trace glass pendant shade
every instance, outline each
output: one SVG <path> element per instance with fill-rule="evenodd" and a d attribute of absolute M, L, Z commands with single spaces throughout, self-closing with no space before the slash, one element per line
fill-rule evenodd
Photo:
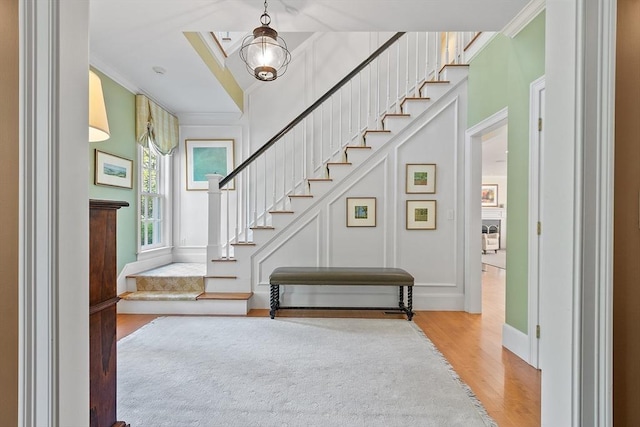
<path fill-rule="evenodd" d="M 244 40 L 240 49 L 240 57 L 245 63 L 249 72 L 257 79 L 263 81 L 271 81 L 284 74 L 291 59 L 291 56 L 283 39 L 279 37 L 277 31 L 269 26 L 270 18 L 266 11 L 266 3 L 265 6 L 265 12 L 261 17 L 261 26 L 254 29 L 252 35 L 247 36 Z"/>

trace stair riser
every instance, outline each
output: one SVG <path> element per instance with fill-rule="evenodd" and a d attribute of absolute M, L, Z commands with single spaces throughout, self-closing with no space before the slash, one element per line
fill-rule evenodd
<path fill-rule="evenodd" d="M 348 161 L 355 165 L 361 164 L 364 161 L 370 156 L 373 151 L 366 149 L 347 149 L 347 155 Z"/>
<path fill-rule="evenodd" d="M 243 279 L 239 278 L 232 279 L 222 278 L 205 278 L 205 292 L 212 293 L 246 293 L 251 292 L 251 286 L 248 278 Z"/>
<path fill-rule="evenodd" d="M 448 92 L 451 86 L 450 84 L 438 83 L 433 83 L 431 84 L 427 84 L 422 88 L 421 95 L 423 97 L 429 97 L 432 101 L 432 102 L 438 99 Z"/>
<path fill-rule="evenodd" d="M 282 228 L 286 226 L 288 224 L 295 218 L 295 214 L 292 214 L 288 213 L 286 214 L 272 214 L 272 223 L 273 227 L 277 230 Z"/>
<path fill-rule="evenodd" d="M 335 182 L 340 181 L 346 177 L 353 169 L 351 165 L 335 165 L 330 167 L 329 174 L 331 179 Z"/>
<path fill-rule="evenodd" d="M 298 197 L 294 198 L 290 198 L 290 206 L 292 211 L 296 212 L 300 212 L 305 210 L 313 203 L 314 199 L 315 198 L 309 197 L 305 197 L 303 198 Z"/>
<path fill-rule="evenodd" d="M 384 133 L 368 133 L 366 136 L 366 142 L 365 140 L 366 146 L 371 146 L 374 150 L 381 147 L 388 142 L 392 135 L 389 131 Z"/>
<path fill-rule="evenodd" d="M 310 182 L 310 194 L 314 194 L 314 197 L 318 197 L 322 195 L 331 189 L 333 185 L 333 181 L 314 181 Z"/>
<path fill-rule="evenodd" d="M 207 273 L 208 276 L 226 276 L 235 275 L 236 271 L 236 262 L 211 262 L 211 260 L 208 264 Z"/>
<path fill-rule="evenodd" d="M 166 315 L 170 314 L 201 315 L 246 315 L 249 310 L 249 300 L 207 300 L 185 301 L 131 301 L 121 300 L 117 306 L 118 313 L 125 314 L 161 314 Z"/>
<path fill-rule="evenodd" d="M 384 124 L 385 129 L 390 130 L 392 134 L 397 133 L 406 127 L 412 121 L 412 117 L 396 117 L 390 116 L 385 119 Z"/>
<path fill-rule="evenodd" d="M 264 230 L 253 230 L 253 243 L 254 243 L 259 246 L 260 245 L 269 241 L 274 236 L 276 231 L 271 229 L 268 229 Z"/>
<path fill-rule="evenodd" d="M 444 68 L 444 70 L 440 74 L 440 80 L 447 80 L 452 83 L 456 83 L 460 81 L 460 80 L 468 75 L 468 67 L 462 66 L 449 66 Z"/>
<path fill-rule="evenodd" d="M 406 100 L 403 105 L 403 112 L 411 115 L 416 117 L 427 109 L 430 104 L 430 100 L 422 99 L 413 99 L 409 100 Z"/>

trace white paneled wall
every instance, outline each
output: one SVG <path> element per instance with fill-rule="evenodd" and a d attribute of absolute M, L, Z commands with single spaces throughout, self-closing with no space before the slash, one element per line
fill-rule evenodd
<path fill-rule="evenodd" d="M 416 309 L 463 309 L 463 218 L 457 212 L 463 212 L 462 184 L 464 175 L 463 138 L 466 121 L 466 81 L 397 135 L 395 139 L 375 152 L 349 176 L 336 185 L 335 189 L 315 201 L 315 206 L 286 227 L 276 238 L 260 247 L 253 256 L 253 292 L 266 295 L 269 275 L 274 268 L 280 266 L 383 266 L 404 268 L 415 276 L 414 300 Z M 395 290 L 370 289 L 351 292 L 347 289 L 302 289 L 293 287 L 283 294 L 283 303 L 298 305 L 393 305 L 397 296 Z M 406 163 L 435 163 L 437 167 L 436 194 L 405 194 Z M 437 230 L 406 230 L 406 200 L 437 200 Z M 346 201 L 347 197 L 376 197 L 376 227 L 346 227 Z"/>

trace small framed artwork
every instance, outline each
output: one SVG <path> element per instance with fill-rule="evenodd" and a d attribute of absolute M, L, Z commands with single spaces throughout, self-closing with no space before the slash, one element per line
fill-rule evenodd
<path fill-rule="evenodd" d="M 126 188 L 130 189 L 133 188 L 133 180 L 132 173 L 133 161 L 125 158 L 121 157 L 97 150 L 95 150 L 95 165 L 94 184 L 99 185 Z"/>
<path fill-rule="evenodd" d="M 417 193 L 435 193 L 436 173 L 436 164 L 406 164 L 406 193 L 410 194 Z"/>
<path fill-rule="evenodd" d="M 406 200 L 406 230 L 436 230 L 436 200 Z"/>
<path fill-rule="evenodd" d="M 498 184 L 482 184 L 482 196 L 481 194 L 482 207 L 498 207 Z"/>
<path fill-rule="evenodd" d="M 208 190 L 208 180 L 206 175 L 211 174 L 218 174 L 224 177 L 228 175 L 235 168 L 234 159 L 234 139 L 217 140 L 211 139 L 185 139 L 185 150 L 187 181 L 187 190 Z M 235 180 L 232 180 L 226 189 L 235 190 Z"/>
<path fill-rule="evenodd" d="M 370 197 L 368 198 L 346 198 L 347 212 L 347 227 L 376 227 L 376 197 Z"/>

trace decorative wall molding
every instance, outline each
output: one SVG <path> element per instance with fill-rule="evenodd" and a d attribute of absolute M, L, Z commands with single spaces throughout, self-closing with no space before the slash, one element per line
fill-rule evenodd
<path fill-rule="evenodd" d="M 502 33 L 512 39 L 546 8 L 546 0 L 531 0 L 523 10 L 517 15 L 503 28 Z"/>
<path fill-rule="evenodd" d="M 479 53 L 483 51 L 485 47 L 489 45 L 494 38 L 501 33 L 497 32 L 482 32 L 469 48 L 469 49 L 464 52 L 464 59 L 465 63 L 470 63 Z"/>

